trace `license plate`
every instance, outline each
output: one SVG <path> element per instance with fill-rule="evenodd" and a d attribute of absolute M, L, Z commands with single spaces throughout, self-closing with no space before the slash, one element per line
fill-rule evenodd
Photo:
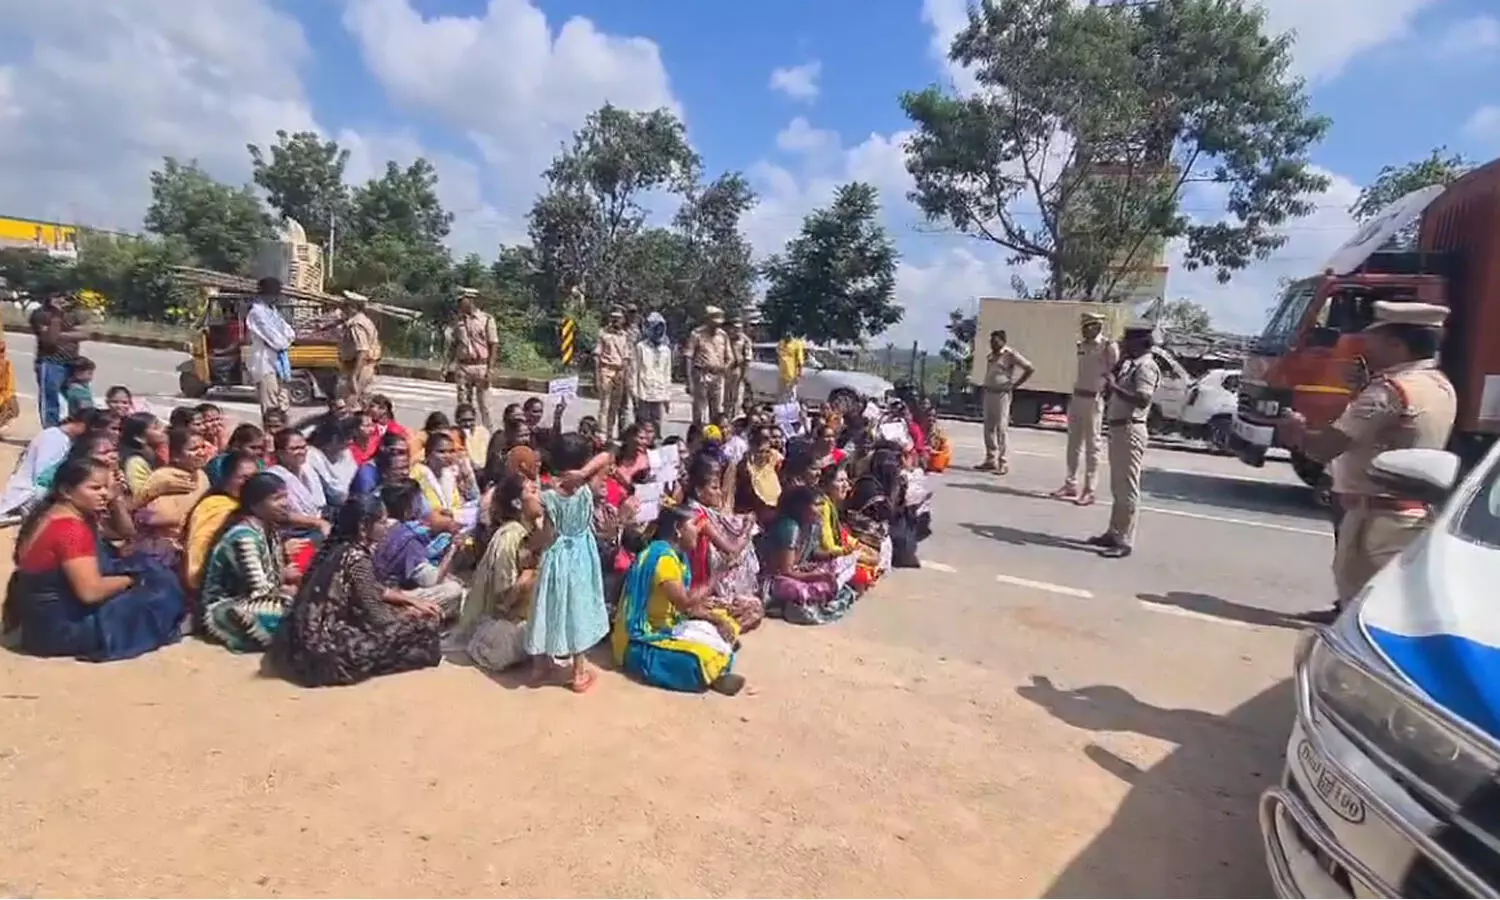
<path fill-rule="evenodd" d="M 1236 436 L 1250 443 L 1261 445 L 1269 444 L 1268 433 L 1272 431 L 1269 427 L 1257 426 L 1236 417 L 1233 421 L 1233 430 Z"/>

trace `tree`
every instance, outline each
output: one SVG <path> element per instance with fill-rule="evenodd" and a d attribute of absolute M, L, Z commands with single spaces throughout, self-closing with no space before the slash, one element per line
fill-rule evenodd
<path fill-rule="evenodd" d="M 905 310 L 894 302 L 895 279 L 898 256 L 891 238 L 878 222 L 879 209 L 877 189 L 867 183 L 854 182 L 838 187 L 830 207 L 816 210 L 805 218 L 799 235 L 787 243 L 784 252 L 769 259 L 763 267 L 768 286 L 760 312 L 771 332 L 799 335 L 818 342 L 858 343 L 880 334 L 900 321 Z"/>
<path fill-rule="evenodd" d="M 683 294 L 680 298 L 681 314 L 696 320 L 707 306 L 718 306 L 738 314 L 750 305 L 757 272 L 752 256 L 752 248 L 740 230 L 741 219 L 757 203 L 757 198 L 740 172 L 729 172 L 704 185 L 694 185 L 673 220 L 683 239 Z"/>
<path fill-rule="evenodd" d="M 1155 313 L 1154 320 L 1168 330 L 1179 333 L 1198 334 L 1209 334 L 1212 330 L 1212 318 L 1208 310 L 1196 302 L 1183 298 L 1162 303 Z"/>
<path fill-rule="evenodd" d="M 574 136 L 571 147 L 557 157 L 547 171 L 548 190 L 535 203 L 530 218 L 530 234 L 538 254 L 546 295 L 555 306 L 573 286 L 583 285 L 590 303 L 621 303 L 624 291 L 621 266 L 629 240 L 645 226 L 646 212 L 642 204 L 649 193 L 663 191 L 686 192 L 695 184 L 700 160 L 687 141 L 684 124 L 667 109 L 636 113 L 607 104 L 589 116 Z"/>
<path fill-rule="evenodd" d="M 182 163 L 168 156 L 161 169 L 150 174 L 152 200 L 145 216 L 146 231 L 167 238 L 180 238 L 200 266 L 228 273 L 246 274 L 259 246 L 273 235 L 270 218 L 250 186 L 235 188 L 216 181 L 200 169 L 195 162 Z"/>
<path fill-rule="evenodd" d="M 251 157 L 254 182 L 265 191 L 269 205 L 283 217 L 293 219 L 303 226 L 310 241 L 327 248 L 331 229 L 337 229 L 349 212 L 349 191 L 343 179 L 350 152 L 331 140 L 325 142 L 314 132 L 300 132 L 293 134 L 277 130 L 277 143 L 269 148 L 269 155 L 254 143 L 246 146 Z"/>
<path fill-rule="evenodd" d="M 1437 147 L 1427 157 L 1398 166 L 1383 166 L 1374 180 L 1362 188 L 1356 201 L 1348 210 L 1358 222 L 1368 221 L 1393 202 L 1410 193 L 1432 185 L 1448 185 L 1476 167 L 1476 163 L 1459 154 L 1448 155 L 1446 147 Z M 1395 234 L 1385 246 L 1389 249 L 1411 248 L 1416 245 L 1419 222 L 1413 221 Z"/>
<path fill-rule="evenodd" d="M 424 293 L 434 297 L 450 284 L 451 255 L 443 242 L 450 232 L 453 216 L 444 209 L 436 193 L 438 175 L 426 158 L 419 158 L 403 169 L 394 161 L 388 162 L 384 175 L 354 189 L 351 196 L 349 219 L 339 256 L 345 261 L 340 267 L 337 281 L 342 285 L 369 287 L 394 284 L 413 294 Z"/>
<path fill-rule="evenodd" d="M 1310 198 L 1329 183 L 1309 166 L 1308 152 L 1327 130 L 1328 120 L 1309 113 L 1305 84 L 1290 74 L 1292 37 L 1265 35 L 1264 13 L 1246 0 L 1164 0 L 1148 5 L 1081 5 L 1068 0 L 985 0 L 970 9 L 969 25 L 952 41 L 949 59 L 974 71 L 979 87 L 972 96 L 956 96 L 935 87 L 903 95 L 900 103 L 917 128 L 907 147 L 907 166 L 916 181 L 911 197 L 929 219 L 1008 249 L 1013 261 L 1044 260 L 1049 270 L 1047 297 L 1113 300 L 1126 293 L 1129 271 L 1154 265 L 1167 239 L 1185 238 L 1187 268 L 1215 268 L 1220 282 L 1287 241 L 1279 226 L 1312 210 Z M 1227 196 L 1227 219 L 1196 223 L 1182 211 L 1182 192 L 1193 184 L 1210 184 Z"/>
<path fill-rule="evenodd" d="M 940 356 L 952 365 L 954 381 L 961 380 L 972 367 L 975 339 L 977 332 L 978 316 L 966 313 L 961 308 L 949 311 L 948 321 L 945 326 L 946 338 L 940 350 Z"/>

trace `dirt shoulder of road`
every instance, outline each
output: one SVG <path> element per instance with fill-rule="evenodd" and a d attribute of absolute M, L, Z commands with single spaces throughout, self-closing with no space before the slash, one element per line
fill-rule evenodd
<path fill-rule="evenodd" d="M 453 664 L 343 689 L 304 690 L 261 674 L 259 660 L 191 641 L 131 662 L 101 665 L 0 655 L 0 895 L 221 896 L 775 895 L 786 896 L 1267 896 L 1264 874 L 1243 861 L 1258 846 L 1249 809 L 1267 773 L 1249 770 L 1262 734 L 1284 735 L 1285 698 L 1275 689 L 1224 715 L 1143 707 L 1151 721 L 1114 718 L 1119 698 L 1044 700 L 1017 690 L 1025 676 L 1004 666 L 964 664 L 853 637 L 837 626 L 812 629 L 772 624 L 749 637 L 740 667 L 752 685 L 740 698 L 673 695 L 608 674 L 590 695 L 524 689 Z M 1 574 L 9 576 L 13 530 L 0 533 Z M 897 572 L 890 590 L 909 591 L 917 574 Z M 0 445 L 0 471 L 10 471 L 18 450 Z"/>

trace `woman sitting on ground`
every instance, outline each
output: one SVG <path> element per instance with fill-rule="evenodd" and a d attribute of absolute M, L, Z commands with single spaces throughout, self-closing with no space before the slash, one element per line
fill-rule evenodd
<path fill-rule="evenodd" d="M 488 428 L 480 422 L 478 412 L 473 404 L 461 403 L 454 408 L 454 430 L 461 449 L 476 473 L 482 472 L 487 462 L 488 448 L 491 436 Z"/>
<path fill-rule="evenodd" d="M 195 594 L 201 586 L 205 569 L 214 544 L 229 518 L 239 506 L 240 493 L 245 482 L 259 471 L 259 461 L 243 452 L 232 457 L 224 467 L 225 476 L 223 480 L 213 484 L 209 492 L 204 495 L 189 515 L 186 530 L 182 570 L 183 580 L 189 591 Z"/>
<path fill-rule="evenodd" d="M 455 633 L 472 662 L 488 671 L 499 672 L 525 661 L 524 623 L 530 616 L 545 532 L 540 527 L 543 510 L 538 482 L 519 475 L 511 475 L 494 488 L 492 518 L 498 526 L 476 568 Z"/>
<path fill-rule="evenodd" d="M 429 510 L 446 512 L 458 523 L 462 531 L 471 531 L 477 525 L 479 516 L 479 493 L 471 473 L 460 458 L 456 440 L 448 430 L 436 430 L 429 435 L 425 461 L 412 463 L 410 476 L 421 488 L 424 501 Z"/>
<path fill-rule="evenodd" d="M 409 479 L 411 461 L 409 441 L 405 436 L 390 434 L 378 439 L 378 448 L 372 457 L 360 466 L 350 486 L 350 494 L 378 493 L 385 483 Z"/>
<path fill-rule="evenodd" d="M 764 604 L 759 594 L 759 563 L 750 540 L 754 521 L 746 516 L 726 515 L 723 511 L 721 464 L 715 456 L 702 452 L 690 461 L 684 481 L 684 510 L 695 518 L 697 540 L 686 552 L 693 580 L 700 584 L 712 583 L 713 587 L 708 596 L 708 603 L 727 612 L 735 619 L 741 633 L 749 632 L 760 624 L 765 614 Z"/>
<path fill-rule="evenodd" d="M 641 426 L 637 424 L 630 424 L 621 432 L 619 446 L 615 453 L 614 466 L 615 477 L 626 485 L 632 484 L 636 475 L 643 471 L 649 470 L 648 450 L 641 444 Z"/>
<path fill-rule="evenodd" d="M 825 624 L 842 618 L 856 600 L 855 591 L 848 584 L 840 585 L 832 561 L 818 562 L 814 556 L 821 535 L 821 516 L 818 506 L 818 494 L 812 488 L 797 486 L 783 492 L 777 518 L 762 541 L 762 558 L 763 596 L 768 614 L 780 617 L 794 624 Z"/>
<path fill-rule="evenodd" d="M 307 464 L 307 439 L 295 430 L 285 429 L 275 433 L 273 440 L 276 463 L 265 471 L 282 479 L 287 489 L 287 503 L 285 533 L 289 536 L 303 538 L 319 542 L 331 529 L 327 519 L 328 503 L 322 489 L 322 483 Z"/>
<path fill-rule="evenodd" d="M 120 467 L 116 442 L 105 432 L 91 432 L 78 439 L 72 446 L 62 464 L 48 475 L 47 482 L 49 490 L 58 471 L 72 461 L 93 460 L 106 466 L 111 473 L 111 492 L 105 512 L 96 522 L 100 536 L 110 547 L 128 553 L 136 532 L 132 516 L 133 504 Z"/>
<path fill-rule="evenodd" d="M 260 427 L 247 422 L 236 427 L 231 434 L 226 448 L 212 458 L 204 470 L 211 482 L 221 481 L 224 475 L 224 468 L 234 454 L 246 454 L 260 462 L 264 460 L 267 448 L 266 436 Z"/>
<path fill-rule="evenodd" d="M 829 465 L 822 469 L 817 476 L 818 505 L 820 521 L 818 548 L 814 551 L 814 558 L 822 560 L 840 558 L 858 550 L 858 543 L 844 526 L 840 512 L 852 485 L 844 465 Z"/>
<path fill-rule="evenodd" d="M 286 524 L 287 487 L 279 476 L 260 471 L 248 479 L 242 487 L 239 506 L 229 518 L 210 555 L 204 575 L 201 598 L 202 626 L 206 634 L 236 652 L 256 652 L 266 650 L 285 613 L 290 594 L 300 577 L 297 570 L 288 565 L 279 529 Z"/>
<path fill-rule="evenodd" d="M 128 488 L 133 497 L 138 495 L 153 471 L 163 463 L 163 457 L 169 455 L 162 449 L 167 440 L 167 434 L 159 419 L 150 412 L 138 412 L 127 415 L 122 422 L 119 452 L 121 467 Z"/>
<path fill-rule="evenodd" d="M 135 525 L 138 537 L 136 544 L 137 552 L 148 554 L 172 571 L 178 571 L 187 535 L 187 524 L 192 512 L 212 486 L 203 469 L 209 446 L 201 437 L 185 429 L 173 429 L 168 436 L 169 463 L 152 472 L 136 497 Z"/>
<path fill-rule="evenodd" d="M 746 680 L 731 671 L 740 631 L 734 618 L 711 602 L 716 579 L 694 580 L 687 556 L 699 543 L 699 520 L 688 510 L 664 506 L 655 524 L 655 538 L 632 565 L 612 627 L 611 643 L 616 663 L 626 672 L 653 686 L 692 693 L 710 689 L 730 695 L 740 692 Z"/>
<path fill-rule="evenodd" d="M 855 542 L 858 555 L 856 572 L 852 583 L 857 590 L 865 591 L 874 586 L 892 565 L 892 544 L 889 534 L 891 510 L 887 490 L 876 477 L 867 474 L 855 480 L 843 505 L 842 521 L 847 525 L 850 536 Z"/>
<path fill-rule="evenodd" d="M 351 486 L 360 467 L 351 449 L 351 442 L 355 437 L 353 420 L 327 419 L 316 425 L 308 438 L 307 467 L 317 481 L 330 509 L 340 508 L 351 493 Z"/>
<path fill-rule="evenodd" d="M 749 450 L 739 465 L 735 481 L 734 512 L 744 514 L 751 514 L 764 528 L 773 521 L 781 493 L 781 483 L 778 470 L 783 458 L 773 447 L 772 427 L 759 427 L 751 433 Z"/>
<path fill-rule="evenodd" d="M 109 465 L 91 458 L 74 458 L 59 469 L 45 498 L 22 525 L 16 540 L 15 570 L 8 585 L 0 627 L 0 633 L 20 629 L 18 647 L 25 653 L 41 656 L 68 656 L 93 661 L 129 659 L 178 640 L 184 609 L 184 594 L 174 575 L 147 560 L 119 560 L 103 552 L 98 527 L 115 491 L 115 475 Z"/>
<path fill-rule="evenodd" d="M 393 522 L 373 551 L 374 569 L 377 579 L 386 586 L 401 590 L 442 607 L 445 621 L 457 617 L 464 594 L 464 586 L 449 575 L 458 549 L 456 543 L 450 540 L 444 542 L 441 552 L 434 553 L 434 536 L 424 522 L 424 506 L 419 485 L 410 479 L 383 487 L 380 496 Z"/>
<path fill-rule="evenodd" d="M 418 460 L 426 458 L 426 450 L 429 437 L 435 432 L 452 433 L 452 424 L 448 416 L 441 411 L 434 411 L 427 416 L 422 429 L 410 435 L 410 445 L 413 458 Z"/>
<path fill-rule="evenodd" d="M 362 494 L 349 500 L 337 512 L 334 527 L 313 561 L 271 641 L 272 662 L 292 680 L 305 687 L 352 685 L 373 677 L 437 666 L 441 659 L 441 607 L 414 594 L 382 584 L 377 577 L 372 555 L 386 512 L 378 497 Z"/>

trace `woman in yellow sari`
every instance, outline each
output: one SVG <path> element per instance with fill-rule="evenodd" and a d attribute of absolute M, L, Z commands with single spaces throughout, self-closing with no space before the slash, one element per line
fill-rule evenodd
<path fill-rule="evenodd" d="M 212 485 L 210 491 L 202 497 L 188 515 L 182 562 L 182 575 L 184 584 L 193 596 L 201 586 L 205 568 L 218 536 L 231 514 L 238 508 L 240 490 L 246 480 L 260 470 L 260 460 L 251 454 L 241 452 L 233 454 L 222 468 L 223 478 Z"/>
<path fill-rule="evenodd" d="M 13 362 L 9 359 L 3 326 L 0 326 L 0 429 L 14 420 L 19 414 L 16 379 Z"/>
<path fill-rule="evenodd" d="M 829 559 L 841 557 L 859 550 L 859 543 L 841 522 L 840 509 L 850 491 L 851 483 L 845 465 L 833 464 L 824 467 L 818 474 L 819 508 L 821 527 L 818 546 L 815 553 L 815 558 Z"/>
<path fill-rule="evenodd" d="M 638 557 L 627 576 L 610 639 L 616 662 L 623 670 L 650 685 L 682 692 L 714 691 L 733 696 L 745 686 L 745 678 L 731 671 L 739 640 L 739 627 L 726 610 L 709 605 L 716 577 L 694 584 L 687 556 L 698 542 L 700 523 L 688 510 L 664 506 L 655 526 L 655 539 Z"/>

